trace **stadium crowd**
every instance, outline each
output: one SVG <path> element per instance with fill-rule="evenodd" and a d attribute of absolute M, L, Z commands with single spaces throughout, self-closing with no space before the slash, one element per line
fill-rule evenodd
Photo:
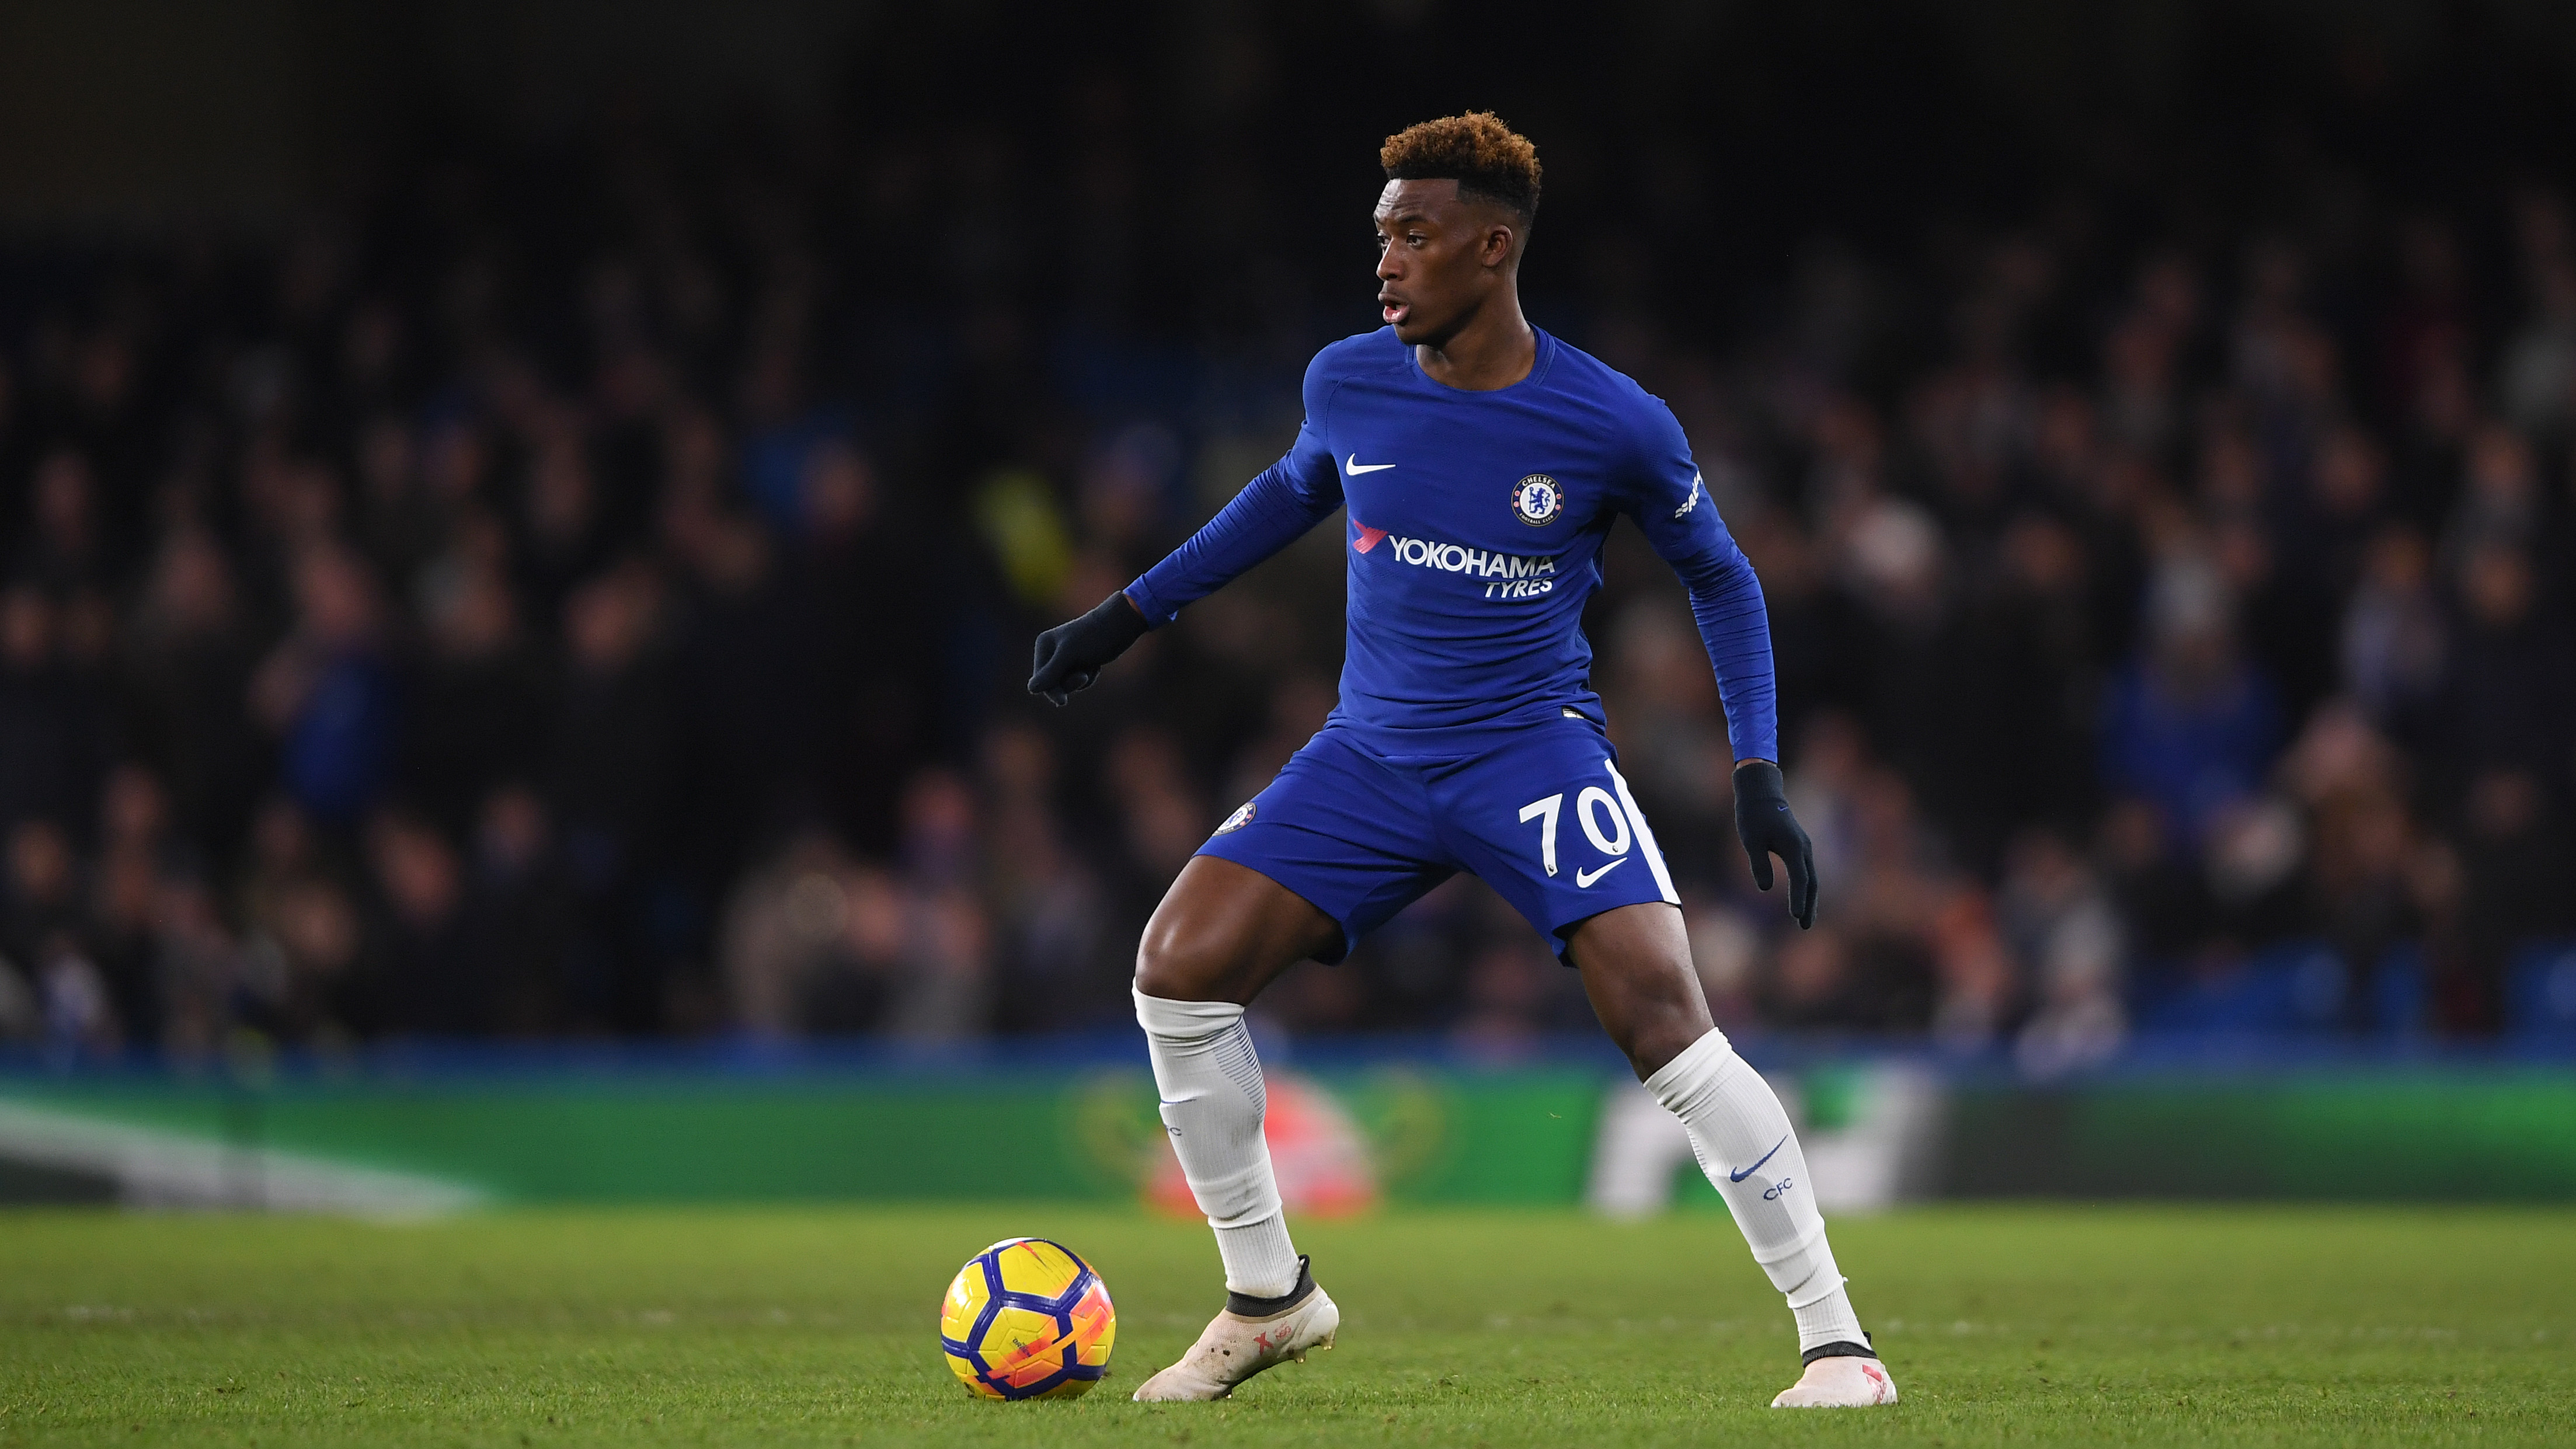
<path fill-rule="evenodd" d="M 1141 163 L 1107 104 L 1069 120 L 1060 175 L 997 135 L 863 137 L 827 157 L 740 138 L 711 157 L 625 130 L 560 155 L 437 150 L 281 237 L 17 246 L 0 259 L 0 1037 L 202 1056 L 246 1035 L 318 1048 L 388 1035 L 875 1034 L 918 1040 L 1117 1024 L 1136 932 L 1176 868 L 1320 723 L 1334 700 L 1342 557 L 1328 528 L 1155 636 L 1062 712 L 1022 695 L 1028 640 L 1150 564 L 1286 444 L 1306 352 L 1369 321 L 1365 250 L 1259 257 L 1198 303 L 1228 319 L 1202 337 L 1158 329 Z M 1699 962 L 1724 1025 L 1913 1033 L 2054 1068 L 2111 1051 L 2148 986 L 2220 978 L 2281 941 L 2330 942 L 2355 1030 L 2393 947 L 2426 962 L 2425 1027 L 2459 1037 L 2496 1031 L 2512 953 L 2575 923 L 2576 694 L 2568 570 L 2576 384 L 2576 236 L 2565 196 L 2533 186 L 2476 215 L 2412 209 L 2357 186 L 2326 204 L 2167 226 L 2069 200 L 1869 247 L 1817 239 L 1741 324 L 1668 308 L 1654 262 L 1547 211 L 1536 245 L 1575 248 L 1531 313 L 1669 399 L 1769 593 L 1794 800 L 1819 849 L 1822 919 L 1804 934 L 1750 884 L 1730 828 L 1724 722 L 1680 589 L 1623 525 L 1590 626 L 1615 737 L 1682 884 Z M 1299 971 L 1264 1005 L 1285 1028 L 1434 1030 L 1495 1051 L 1588 1020 L 1578 986 L 1490 893 L 1464 879 L 1437 890 L 1340 968 Z"/>

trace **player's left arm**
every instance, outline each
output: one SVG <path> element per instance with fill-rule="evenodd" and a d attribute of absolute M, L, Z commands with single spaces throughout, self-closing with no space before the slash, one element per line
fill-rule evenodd
<path fill-rule="evenodd" d="M 1757 885 L 1767 892 L 1773 885 L 1772 855 L 1779 855 L 1788 875 L 1790 912 L 1803 928 L 1813 924 L 1818 890 L 1811 842 L 1789 807 L 1779 763 L 1776 687 L 1766 606 L 1755 570 L 1725 527 L 1678 423 L 1663 405 L 1650 399 L 1636 428 L 1638 453 L 1624 482 L 1625 509 L 1684 583 L 1719 686 L 1736 763 L 1733 776 L 1736 821 Z"/>

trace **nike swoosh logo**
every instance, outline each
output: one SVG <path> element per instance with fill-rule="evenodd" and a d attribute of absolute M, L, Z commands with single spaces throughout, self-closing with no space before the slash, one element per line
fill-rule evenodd
<path fill-rule="evenodd" d="M 1739 1171 L 1731 1171 L 1729 1175 L 1730 1182 L 1740 1183 L 1763 1166 L 1784 1146 L 1787 1139 L 1786 1135 L 1768 1152 L 1753 1164 Z"/>
<path fill-rule="evenodd" d="M 1346 462 L 1346 472 L 1351 475 L 1359 475 L 1392 468 L 1394 464 L 1359 465 L 1356 461 L 1356 454 L 1352 453 Z"/>
<path fill-rule="evenodd" d="M 1626 863 L 1628 858 L 1622 858 L 1591 872 L 1586 872 L 1579 869 L 1576 874 L 1576 882 L 1579 889 L 1587 889 L 1596 881 L 1611 871 Z"/>

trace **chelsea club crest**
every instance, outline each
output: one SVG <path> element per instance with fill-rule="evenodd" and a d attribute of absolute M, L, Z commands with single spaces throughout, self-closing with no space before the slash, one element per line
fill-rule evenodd
<path fill-rule="evenodd" d="M 1564 507 L 1564 496 L 1560 485 L 1550 476 L 1543 474 L 1531 474 L 1522 479 L 1513 487 L 1512 498 L 1513 511 L 1520 521 L 1533 527 L 1544 526 L 1556 520 Z"/>

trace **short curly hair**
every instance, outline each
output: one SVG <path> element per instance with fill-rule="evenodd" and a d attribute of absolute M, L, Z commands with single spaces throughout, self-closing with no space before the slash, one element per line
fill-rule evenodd
<path fill-rule="evenodd" d="M 1387 138 L 1379 156 L 1388 180 L 1455 179 L 1462 193 L 1471 193 L 1509 208 L 1527 225 L 1534 217 L 1540 197 L 1541 169 L 1534 145 L 1491 112 L 1474 112 L 1417 123 Z"/>

